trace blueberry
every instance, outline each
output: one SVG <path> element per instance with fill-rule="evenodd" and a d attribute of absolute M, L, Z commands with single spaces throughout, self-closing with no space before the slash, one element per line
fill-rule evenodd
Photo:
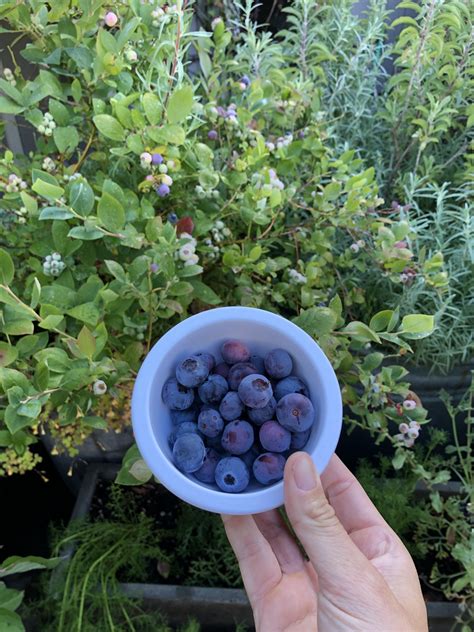
<path fill-rule="evenodd" d="M 217 437 L 222 431 L 224 427 L 224 421 L 218 411 L 209 408 L 209 409 L 204 410 L 199 414 L 198 421 L 198 428 L 205 436 L 210 437 Z"/>
<path fill-rule="evenodd" d="M 215 480 L 218 486 L 222 491 L 234 493 L 244 491 L 248 485 L 250 478 L 249 470 L 243 461 L 237 457 L 225 457 L 218 462 L 215 472 Z"/>
<path fill-rule="evenodd" d="M 203 383 L 209 375 L 208 361 L 204 358 L 193 355 L 179 363 L 176 369 L 176 377 L 179 383 L 187 387 L 196 387 Z"/>
<path fill-rule="evenodd" d="M 210 373 L 214 368 L 216 363 L 215 357 L 210 353 L 206 352 L 205 352 L 199 352 L 193 355 L 203 360 L 207 365 Z"/>
<path fill-rule="evenodd" d="M 268 403 L 264 407 L 255 409 L 249 409 L 248 414 L 249 419 L 256 425 L 260 425 L 267 421 L 274 419 L 277 404 L 275 399 L 273 396 Z"/>
<path fill-rule="evenodd" d="M 260 453 L 260 451 L 255 443 L 247 452 L 239 456 L 248 467 L 250 473 L 252 474 L 252 469 L 253 463 Z"/>
<path fill-rule="evenodd" d="M 242 403 L 238 394 L 234 391 L 229 391 L 224 397 L 221 402 L 219 407 L 219 411 L 224 420 L 231 421 L 239 418 L 243 411 L 244 407 Z"/>
<path fill-rule="evenodd" d="M 309 391 L 306 384 L 298 377 L 294 376 L 288 376 L 277 383 L 274 390 L 275 398 L 278 401 L 283 397 L 288 394 L 293 393 L 298 393 L 309 397 Z"/>
<path fill-rule="evenodd" d="M 249 361 L 256 369 L 256 372 L 260 374 L 264 374 L 266 369 L 265 368 L 264 360 L 261 356 L 254 354 L 252 354 Z"/>
<path fill-rule="evenodd" d="M 231 366 L 228 375 L 227 379 L 231 390 L 237 390 L 242 379 L 248 375 L 257 374 L 258 372 L 255 366 L 250 363 L 246 362 L 241 362 L 243 363 L 238 363 Z"/>
<path fill-rule="evenodd" d="M 193 433 L 200 434 L 198 430 L 198 426 L 196 423 L 192 422 L 182 422 L 176 429 L 174 433 L 176 438 L 183 435 L 184 434 L 189 433 Z"/>
<path fill-rule="evenodd" d="M 178 216 L 175 214 L 177 213 L 171 212 L 173 213 L 169 213 L 167 217 L 168 222 L 174 225 L 175 224 L 178 222 Z"/>
<path fill-rule="evenodd" d="M 235 364 L 241 362 L 247 362 L 250 357 L 250 352 L 248 348 L 245 344 L 237 340 L 233 339 L 225 342 L 222 346 L 221 351 L 223 359 L 226 363 L 231 364 Z"/>
<path fill-rule="evenodd" d="M 212 405 L 213 404 L 219 404 L 222 399 L 229 389 L 227 382 L 221 375 L 215 374 L 211 374 L 204 383 L 199 386 L 198 393 L 203 403 Z"/>
<path fill-rule="evenodd" d="M 228 423 L 224 428 L 221 443 L 222 447 L 229 453 L 238 455 L 243 454 L 249 450 L 254 442 L 254 430 L 250 423 L 246 421 L 236 420 Z"/>
<path fill-rule="evenodd" d="M 230 368 L 228 364 L 222 362 L 218 364 L 217 364 L 214 370 L 214 373 L 220 375 L 226 379 L 227 379 L 229 372 Z"/>
<path fill-rule="evenodd" d="M 198 470 L 194 472 L 194 476 L 200 481 L 206 483 L 215 483 L 215 470 L 218 463 L 221 458 L 219 454 L 212 448 L 206 448 L 206 454 L 202 466 Z"/>
<path fill-rule="evenodd" d="M 170 411 L 171 420 L 173 424 L 178 425 L 184 422 L 197 422 L 198 410 L 194 407 L 183 410 L 177 410 L 179 411 L 174 410 Z"/>
<path fill-rule="evenodd" d="M 218 137 L 218 132 L 215 130 L 210 130 L 208 133 L 208 138 L 211 140 L 216 140 Z"/>
<path fill-rule="evenodd" d="M 268 404 L 271 399 L 273 394 L 272 387 L 269 381 L 265 376 L 257 374 L 246 376 L 241 382 L 238 388 L 239 395 L 243 403 L 250 408 L 262 408 Z"/>
<path fill-rule="evenodd" d="M 166 197 L 170 192 L 170 188 L 168 185 L 164 184 L 160 184 L 159 186 L 155 187 L 155 190 L 159 197 Z"/>
<path fill-rule="evenodd" d="M 309 429 L 314 422 L 315 414 L 314 408 L 311 401 L 303 395 L 296 393 L 290 393 L 278 401 L 276 412 L 277 418 L 281 425 L 288 430 L 294 432 L 302 432 Z"/>
<path fill-rule="evenodd" d="M 194 392 L 193 390 L 182 385 L 174 378 L 169 378 L 165 383 L 162 390 L 162 399 L 166 406 L 172 410 L 184 410 L 188 408 L 192 405 L 194 398 Z"/>
<path fill-rule="evenodd" d="M 267 354 L 264 361 L 267 374 L 271 377 L 277 379 L 285 378 L 291 374 L 293 367 L 293 363 L 290 355 L 283 349 L 274 349 Z"/>
<path fill-rule="evenodd" d="M 152 164 L 157 165 L 161 164 L 163 161 L 163 157 L 161 154 L 157 153 L 153 153 L 152 156 Z"/>
<path fill-rule="evenodd" d="M 311 433 L 311 427 L 308 430 L 300 432 L 293 432 L 292 434 L 290 446 L 290 450 L 300 450 L 305 447 Z"/>
<path fill-rule="evenodd" d="M 280 425 L 277 421 L 267 421 L 260 427 L 259 435 L 260 443 L 264 449 L 270 452 L 284 452 L 289 449 L 291 441 L 291 433 Z"/>
<path fill-rule="evenodd" d="M 206 455 L 206 450 L 203 442 L 200 436 L 195 433 L 186 433 L 176 439 L 173 448 L 173 460 L 178 469 L 186 473 L 191 473 L 197 471 L 202 465 Z"/>
<path fill-rule="evenodd" d="M 264 485 L 268 485 L 276 482 L 282 479 L 283 477 L 286 460 L 281 454 L 266 452 L 256 458 L 253 464 L 253 473 L 258 482 Z"/>

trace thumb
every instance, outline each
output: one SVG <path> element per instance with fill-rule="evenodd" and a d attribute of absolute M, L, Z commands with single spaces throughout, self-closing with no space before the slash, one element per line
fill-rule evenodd
<path fill-rule="evenodd" d="M 334 510 L 327 500 L 318 474 L 311 458 L 307 453 L 299 452 L 290 456 L 286 464 L 284 480 L 285 484 L 285 505 L 288 517 L 296 534 L 304 548 L 317 573 L 321 589 L 334 587 L 338 592 L 349 583 L 352 588 L 364 582 L 371 584 L 375 580 L 375 571 L 367 559 L 355 545 L 338 519 Z"/>

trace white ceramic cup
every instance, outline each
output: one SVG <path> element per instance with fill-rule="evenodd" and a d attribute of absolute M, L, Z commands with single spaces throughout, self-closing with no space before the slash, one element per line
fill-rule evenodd
<path fill-rule="evenodd" d="M 184 501 L 208 511 L 237 515 L 259 513 L 281 506 L 284 500 L 283 480 L 266 488 L 253 481 L 244 492 L 235 494 L 222 492 L 215 486 L 202 483 L 192 476 L 180 472 L 173 463 L 168 439 L 173 427 L 168 408 L 164 405 L 161 395 L 163 385 L 169 377 L 174 376 L 176 365 L 190 354 L 201 351 L 213 352 L 218 362 L 222 361 L 220 349 L 223 342 L 231 338 L 243 340 L 253 354 L 264 355 L 273 348 L 284 348 L 291 354 L 294 364 L 293 374 L 307 382 L 316 413 L 316 419 L 308 442 L 304 449 L 313 459 L 320 473 L 324 470 L 337 445 L 342 425 L 342 405 L 340 389 L 334 370 L 323 352 L 313 339 L 298 326 L 278 315 L 259 309 L 243 307 L 224 307 L 202 312 L 181 322 L 160 338 L 147 355 L 139 371 L 134 387 L 132 399 L 132 419 L 135 438 L 142 457 L 158 480 L 169 490 Z"/>

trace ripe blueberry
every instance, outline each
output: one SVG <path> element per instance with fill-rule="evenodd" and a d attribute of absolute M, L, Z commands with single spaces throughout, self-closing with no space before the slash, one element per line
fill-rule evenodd
<path fill-rule="evenodd" d="M 266 452 L 256 458 L 253 464 L 253 473 L 258 482 L 264 485 L 268 485 L 276 482 L 282 479 L 283 477 L 286 460 L 281 454 Z"/>
<path fill-rule="evenodd" d="M 194 392 L 193 390 L 182 385 L 174 378 L 170 378 L 165 383 L 162 390 L 162 399 L 166 406 L 172 410 L 184 410 L 188 408 L 192 405 L 194 398 Z"/>
<path fill-rule="evenodd" d="M 179 363 L 176 369 L 176 377 L 179 383 L 190 388 L 195 387 L 201 384 L 205 381 L 209 374 L 208 362 L 205 358 L 199 357 L 196 354 L 185 359 Z"/>
<path fill-rule="evenodd" d="M 285 378 L 291 374 L 293 367 L 293 363 L 290 355 L 283 349 L 274 349 L 267 354 L 264 360 L 266 371 L 270 377 L 277 379 Z"/>
<path fill-rule="evenodd" d="M 260 427 L 259 435 L 260 443 L 266 451 L 279 453 L 284 452 L 289 449 L 291 441 L 291 433 L 280 425 L 277 421 L 267 421 Z"/>
<path fill-rule="evenodd" d="M 227 382 L 221 375 L 215 374 L 211 374 L 204 383 L 199 386 L 198 393 L 203 403 L 211 405 L 214 404 L 219 404 L 222 399 L 229 389 Z"/>
<path fill-rule="evenodd" d="M 303 395 L 296 393 L 290 393 L 282 398 L 277 404 L 276 413 L 277 418 L 281 425 L 288 430 L 294 432 L 302 432 L 309 429 L 312 425 L 314 421 L 315 415 L 314 407 L 309 399 Z"/>
<path fill-rule="evenodd" d="M 222 431 L 224 427 L 224 421 L 218 411 L 209 408 L 200 412 L 198 419 L 198 427 L 201 432 L 208 437 L 217 437 Z"/>
<path fill-rule="evenodd" d="M 231 454 L 239 455 L 243 454 L 249 450 L 254 442 L 254 430 L 250 423 L 245 421 L 237 420 L 228 423 L 224 428 L 222 436 L 221 444 L 224 449 Z"/>
<path fill-rule="evenodd" d="M 221 351 L 223 359 L 226 363 L 231 364 L 235 364 L 239 362 L 247 362 L 250 357 L 250 352 L 247 346 L 241 341 L 232 339 L 225 342 L 222 346 Z"/>
<path fill-rule="evenodd" d="M 187 433 L 178 437 L 175 442 L 173 448 L 173 459 L 178 469 L 186 473 L 191 473 L 197 471 L 202 465 L 205 458 L 206 452 L 204 444 L 200 436 L 195 433 Z"/>
<path fill-rule="evenodd" d="M 215 472 L 215 480 L 219 488 L 225 492 L 235 493 L 244 491 L 248 485 L 250 478 L 249 470 L 243 461 L 237 457 L 225 457 L 218 462 Z"/>
<path fill-rule="evenodd" d="M 268 404 L 272 397 L 273 393 L 271 385 L 269 381 L 265 376 L 257 374 L 245 376 L 238 387 L 239 395 L 243 403 L 250 408 L 262 408 Z"/>

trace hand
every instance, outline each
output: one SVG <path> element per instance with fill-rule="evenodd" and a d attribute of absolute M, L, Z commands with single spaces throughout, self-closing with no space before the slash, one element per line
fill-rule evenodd
<path fill-rule="evenodd" d="M 305 559 L 277 510 L 251 516 L 223 516 L 227 535 L 237 557 L 245 586 L 253 610 L 257 632 L 428 632 L 426 610 L 416 570 L 410 555 L 398 537 L 380 515 L 356 479 L 337 457 L 333 456 L 320 480 L 310 456 L 302 452 L 291 455 L 285 467 L 285 506 L 289 520 L 309 559 Z"/>

